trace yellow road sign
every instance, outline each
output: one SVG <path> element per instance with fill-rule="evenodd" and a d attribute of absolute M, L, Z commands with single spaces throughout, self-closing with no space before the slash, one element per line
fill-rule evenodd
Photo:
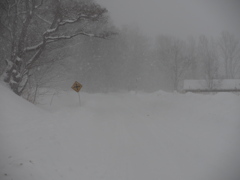
<path fill-rule="evenodd" d="M 82 87 L 82 86 L 79 82 L 75 81 L 71 88 L 75 91 L 78 92 L 79 92 Z"/>

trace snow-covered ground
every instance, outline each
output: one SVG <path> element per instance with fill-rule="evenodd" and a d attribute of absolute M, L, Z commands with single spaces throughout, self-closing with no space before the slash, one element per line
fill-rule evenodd
<path fill-rule="evenodd" d="M 229 93 L 222 93 L 211 95 L 166 93 L 161 91 L 149 94 L 132 92 L 128 93 L 94 94 L 81 93 L 81 106 L 79 106 L 77 93 L 71 91 L 47 96 L 41 100 L 41 104 L 35 106 L 12 93 L 8 88 L 1 84 L 0 86 L 0 180 L 7 180 L 239 180 L 240 156 L 240 96 Z"/>

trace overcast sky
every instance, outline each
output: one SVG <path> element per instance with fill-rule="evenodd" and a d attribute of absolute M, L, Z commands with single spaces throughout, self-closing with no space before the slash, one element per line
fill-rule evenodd
<path fill-rule="evenodd" d="M 167 34 L 185 38 L 189 36 L 196 36 L 203 34 L 214 37 L 219 35 L 222 30 L 227 30 L 236 35 L 240 33 L 240 0 L 96 0 L 98 3 L 107 8 L 113 21 L 116 26 L 120 27 L 125 24 L 133 24 L 139 27 L 142 32 L 150 37 L 154 37 L 159 34 Z"/>

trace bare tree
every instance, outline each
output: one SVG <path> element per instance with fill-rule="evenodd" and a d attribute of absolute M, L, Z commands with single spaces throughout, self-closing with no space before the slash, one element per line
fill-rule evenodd
<path fill-rule="evenodd" d="M 161 67 L 161 66 L 165 66 L 167 68 L 171 78 L 173 85 L 174 90 L 178 90 L 180 81 L 191 66 L 192 60 L 191 56 L 187 54 L 187 47 L 185 42 L 181 40 L 168 36 L 159 36 L 157 42 L 157 52 L 158 60 L 157 65 Z"/>
<path fill-rule="evenodd" d="M 123 44 L 122 48 L 122 52 L 123 52 L 120 60 L 121 64 L 119 67 L 121 70 L 120 74 L 119 81 L 122 82 L 122 86 L 128 89 L 128 90 L 132 90 L 136 91 L 143 87 L 143 81 L 146 65 L 147 53 L 149 50 L 149 45 L 148 40 L 141 32 L 137 26 L 126 26 L 121 29 L 121 34 L 119 38 L 119 42 Z"/>
<path fill-rule="evenodd" d="M 218 69 L 219 67 L 218 62 L 218 58 L 215 45 L 213 41 L 211 42 L 209 42 L 209 41 L 205 35 L 201 35 L 199 38 L 198 47 L 198 60 L 201 62 L 202 66 L 202 72 L 205 80 L 206 80 L 208 89 L 212 89 L 215 88 L 214 79 L 217 79 L 218 75 Z"/>
<path fill-rule="evenodd" d="M 226 78 L 235 78 L 237 73 L 240 69 L 240 47 L 239 40 L 232 34 L 226 31 L 222 32 L 219 42 L 220 52 L 223 58 L 225 67 Z"/>
<path fill-rule="evenodd" d="M 21 95 L 27 84 L 31 75 L 31 71 L 39 59 L 42 53 L 54 43 L 63 40 L 70 39 L 76 36 L 81 35 L 93 37 L 105 38 L 111 34 L 110 32 L 95 33 L 91 31 L 91 23 L 100 21 L 106 17 L 107 10 L 101 7 L 92 1 L 56 0 L 3 0 L 0 5 L 1 11 L 1 18 L 0 22 L 6 36 L 9 41 L 9 56 L 6 60 L 7 66 L 4 75 L 4 80 L 16 94 Z"/>
<path fill-rule="evenodd" d="M 188 77 L 186 78 L 196 79 L 198 75 L 197 70 L 197 47 L 196 40 L 192 37 L 190 37 L 187 42 L 186 54 L 189 61 L 188 65 L 189 64 L 190 65 L 189 70 L 188 74 L 187 72 L 185 78 Z"/>

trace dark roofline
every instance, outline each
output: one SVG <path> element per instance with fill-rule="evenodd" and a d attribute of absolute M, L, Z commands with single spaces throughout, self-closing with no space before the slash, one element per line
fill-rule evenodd
<path fill-rule="evenodd" d="M 240 89 L 186 89 L 183 91 L 188 92 L 240 92 Z"/>

